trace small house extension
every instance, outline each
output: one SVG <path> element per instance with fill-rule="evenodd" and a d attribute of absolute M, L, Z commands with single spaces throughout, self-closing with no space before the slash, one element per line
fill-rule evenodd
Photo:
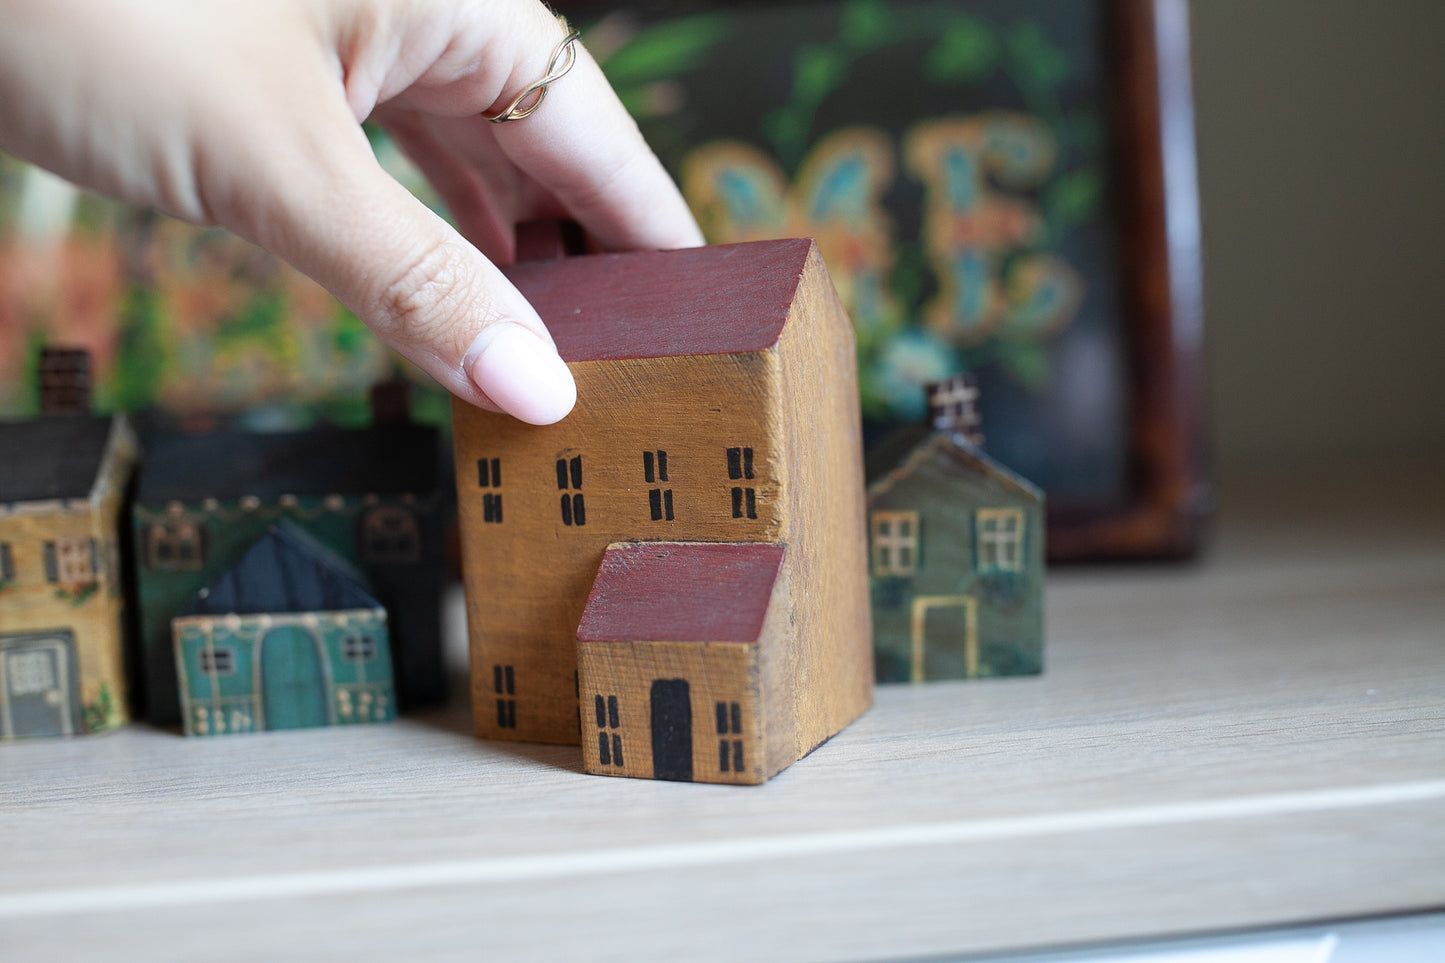
<path fill-rule="evenodd" d="M 577 744 L 593 773 L 718 782 L 762 782 L 840 730 L 871 704 L 872 675 L 859 411 L 852 330 L 811 241 L 787 240 L 664 252 L 574 257 L 515 265 L 508 275 L 539 312 L 578 383 L 578 405 L 563 422 L 539 428 L 456 401 L 453 408 L 456 472 L 471 643 L 474 716 L 479 736 Z M 716 582 L 725 570 L 742 580 Z"/>

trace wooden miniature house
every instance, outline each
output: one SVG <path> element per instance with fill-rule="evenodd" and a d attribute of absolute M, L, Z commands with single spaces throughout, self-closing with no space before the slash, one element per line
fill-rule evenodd
<path fill-rule="evenodd" d="M 366 589 L 363 577 L 293 524 L 282 522 L 257 539 L 231 568 L 199 593 L 186 613 L 172 620 L 173 647 L 185 733 L 191 736 L 389 721 L 396 715 L 386 611 Z"/>
<path fill-rule="evenodd" d="M 123 640 L 124 593 L 120 571 L 118 542 L 125 489 L 137 456 L 133 436 L 124 419 L 74 415 L 0 424 L 0 739 L 95 732 L 113 728 L 128 719 Z"/>
<path fill-rule="evenodd" d="M 1044 496 L 1035 486 L 996 463 L 979 448 L 970 388 L 956 383 L 931 393 L 934 430 L 902 434 L 871 457 L 867 496 L 876 673 L 880 681 L 918 681 L 1038 673 L 1043 666 Z M 939 405 L 937 398 L 948 394 L 950 403 Z"/>
<path fill-rule="evenodd" d="M 562 423 L 539 428 L 460 403 L 454 405 L 455 454 L 472 654 L 473 703 L 479 736 L 583 744 L 585 767 L 592 773 L 722 782 L 760 783 L 841 729 L 870 705 L 872 681 L 858 401 L 852 331 L 812 242 L 791 240 L 657 253 L 593 256 L 518 265 L 509 274 L 544 319 L 578 383 L 578 406 Z"/>
<path fill-rule="evenodd" d="M 180 695 L 170 621 L 187 609 L 199 592 L 231 569 L 252 544 L 280 520 L 290 521 L 363 573 L 387 612 L 397 695 L 403 707 L 438 703 L 445 695 L 445 676 L 440 643 L 444 505 L 438 486 L 438 439 L 435 429 L 407 424 L 385 424 L 362 430 L 321 429 L 265 435 L 232 431 L 147 438 L 147 458 L 138 483 L 133 514 L 133 546 L 140 614 L 141 657 L 149 717 L 156 723 L 180 722 Z"/>

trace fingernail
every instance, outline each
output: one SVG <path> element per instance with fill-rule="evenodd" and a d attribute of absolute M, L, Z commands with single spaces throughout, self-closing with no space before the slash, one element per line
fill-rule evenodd
<path fill-rule="evenodd" d="M 473 382 L 483 393 L 507 413 L 529 424 L 546 425 L 559 421 L 571 411 L 576 401 L 576 387 L 572 374 L 553 347 L 531 332 L 515 324 L 499 323 L 487 328 L 473 343 L 464 366 Z"/>

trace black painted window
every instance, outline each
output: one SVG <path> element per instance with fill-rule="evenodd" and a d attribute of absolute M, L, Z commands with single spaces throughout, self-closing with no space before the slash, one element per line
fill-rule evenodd
<path fill-rule="evenodd" d="M 495 488 L 501 486 L 500 458 L 482 458 L 477 460 L 478 480 L 478 486 L 482 488 Z"/>
<path fill-rule="evenodd" d="M 643 451 L 644 479 L 649 484 L 665 483 L 669 481 L 667 452 L 663 450 Z M 653 521 L 665 520 L 674 521 L 673 497 L 673 489 L 658 487 L 649 490 L 649 502 L 650 516 Z"/>
<path fill-rule="evenodd" d="M 752 480 L 754 476 L 754 452 L 752 447 L 734 447 L 727 449 L 728 476 L 732 480 Z M 731 490 L 732 518 L 757 519 L 756 498 L 756 489 L 750 486 L 734 486 Z"/>
<path fill-rule="evenodd" d="M 719 768 L 721 772 L 745 772 L 745 762 L 743 742 L 740 737 L 742 732 L 740 702 L 717 702 L 715 706 L 716 714 L 716 728 L 719 739 Z"/>
<path fill-rule="evenodd" d="M 565 526 L 582 526 L 586 524 L 586 513 L 584 497 L 581 491 L 583 484 L 583 474 L 582 459 L 580 455 L 569 458 L 564 457 L 556 459 L 556 476 L 558 489 L 563 493 L 560 497 L 560 508 L 562 521 Z"/>
<path fill-rule="evenodd" d="M 599 766 L 621 767 L 624 765 L 622 743 L 620 732 L 620 709 L 618 699 L 615 695 L 605 696 L 598 694 L 594 698 L 595 719 L 598 731 Z"/>
<path fill-rule="evenodd" d="M 365 561 L 380 564 L 415 564 L 421 560 L 421 541 L 419 527 L 416 517 L 410 510 L 397 506 L 381 506 L 371 510 L 364 516 L 361 524 L 362 556 Z"/>
<path fill-rule="evenodd" d="M 369 661 L 375 658 L 377 649 L 375 639 L 368 635 L 347 635 L 342 638 L 341 648 L 343 660 L 354 662 Z"/>
<path fill-rule="evenodd" d="M 502 482 L 500 458 L 481 458 L 476 461 L 477 469 L 478 487 L 486 489 L 499 489 Z M 498 491 L 490 491 L 483 495 L 483 522 L 500 524 L 503 520 L 503 507 L 502 494 Z"/>
<path fill-rule="evenodd" d="M 0 542 L 0 582 L 10 582 L 15 579 L 15 575 L 12 551 L 9 542 Z"/>
<path fill-rule="evenodd" d="M 152 568 L 170 570 L 196 570 L 203 567 L 205 559 L 205 533 L 199 524 L 189 521 L 168 521 L 150 525 L 145 531 L 146 551 L 146 564 Z"/>
<path fill-rule="evenodd" d="M 493 665 L 494 692 L 496 699 L 497 723 L 499 728 L 508 729 L 516 729 L 515 675 L 513 665 Z"/>
<path fill-rule="evenodd" d="M 235 650 L 230 647 L 210 647 L 199 650 L 199 663 L 200 671 L 207 674 L 230 675 L 235 672 Z"/>

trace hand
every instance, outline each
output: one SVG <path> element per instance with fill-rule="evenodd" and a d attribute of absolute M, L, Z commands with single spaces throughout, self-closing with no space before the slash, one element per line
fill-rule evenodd
<path fill-rule="evenodd" d="M 514 224 L 541 216 L 571 216 L 607 250 L 670 248 L 701 244 L 701 236 L 676 189 L 580 42 L 577 63 L 530 118 L 495 126 L 483 120 L 544 74 L 564 29 L 536 0 L 0 0 L 0 146 L 78 183 L 200 224 L 218 224 L 280 256 L 324 285 L 383 339 L 464 400 L 541 425 L 562 419 L 575 402 L 575 385 L 537 314 L 494 265 L 512 262 Z M 378 166 L 359 123 L 371 115 L 384 125 L 429 177 L 449 206 L 460 233 L 414 198 Z"/>

